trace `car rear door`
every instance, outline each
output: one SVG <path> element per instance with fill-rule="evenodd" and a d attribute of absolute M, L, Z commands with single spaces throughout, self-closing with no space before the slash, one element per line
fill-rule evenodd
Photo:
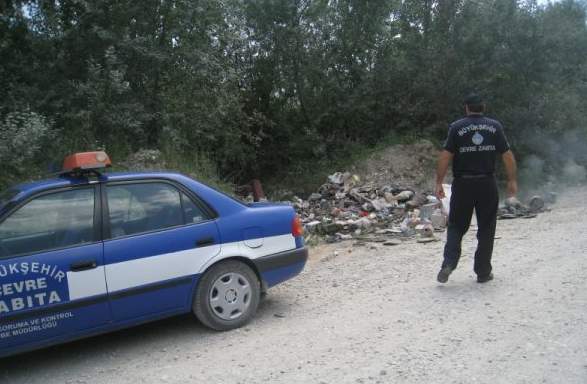
<path fill-rule="evenodd" d="M 108 323 L 111 319 L 107 296 L 103 258 L 103 246 L 100 236 L 101 220 L 99 192 L 99 186 L 85 186 L 48 192 L 34 197 L 0 219 L 0 356 L 10 350 L 49 343 Z"/>
<path fill-rule="evenodd" d="M 220 252 L 220 244 L 217 226 L 211 214 L 191 193 L 175 183 L 162 180 L 109 183 L 105 188 L 105 204 L 109 207 L 103 219 L 109 239 L 104 242 L 107 283 L 114 321 L 123 321 L 172 312 L 181 312 L 190 307 L 190 299 L 201 267 L 209 260 Z"/>

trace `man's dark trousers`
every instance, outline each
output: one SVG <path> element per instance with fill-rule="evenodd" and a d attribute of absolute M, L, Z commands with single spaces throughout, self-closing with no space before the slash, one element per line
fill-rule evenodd
<path fill-rule="evenodd" d="M 451 194 L 449 221 L 447 233 L 447 242 L 445 246 L 443 267 L 456 268 L 461 255 L 461 240 L 469 228 L 474 209 L 476 213 L 478 230 L 477 234 L 478 244 L 475 255 L 474 270 L 478 277 L 487 277 L 492 271 L 491 261 L 496 227 L 496 221 L 499 197 L 495 177 L 475 175 L 471 177 L 464 176 L 455 178 L 452 185 Z"/>

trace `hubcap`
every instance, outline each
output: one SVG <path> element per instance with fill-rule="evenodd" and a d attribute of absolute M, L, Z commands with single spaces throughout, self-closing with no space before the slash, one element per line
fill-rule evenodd
<path fill-rule="evenodd" d="M 250 305 L 251 299 L 251 287 L 249 282 L 242 274 L 231 272 L 222 275 L 213 283 L 209 298 L 210 305 L 215 315 L 224 320 L 233 320 L 238 318 L 244 314 Z"/>

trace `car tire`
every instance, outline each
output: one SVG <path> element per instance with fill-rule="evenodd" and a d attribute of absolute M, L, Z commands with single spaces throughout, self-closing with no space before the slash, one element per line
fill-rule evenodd
<path fill-rule="evenodd" d="M 223 331 L 234 329 L 242 326 L 250 321 L 257 311 L 260 299 L 260 282 L 254 271 L 247 265 L 239 261 L 231 260 L 214 265 L 204 274 L 198 284 L 192 307 L 193 312 L 202 324 L 214 330 Z"/>

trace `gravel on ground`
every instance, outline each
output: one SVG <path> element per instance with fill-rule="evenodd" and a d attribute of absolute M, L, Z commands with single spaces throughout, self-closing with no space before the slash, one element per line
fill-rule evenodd
<path fill-rule="evenodd" d="M 587 188 L 576 188 L 563 195 L 552 211 L 532 219 L 499 221 L 494 255 L 494 281 L 478 285 L 472 270 L 472 257 L 475 247 L 475 228 L 464 239 L 462 262 L 445 285 L 434 281 L 441 261 L 443 241 L 421 244 L 411 240 L 393 247 L 378 244 L 358 247 L 346 242 L 314 248 L 306 270 L 299 277 L 269 291 L 253 322 L 241 329 L 223 333 L 209 331 L 186 315 L 134 328 L 0 360 L 0 384 L 96 383 L 146 384 L 153 383 L 368 383 L 550 383 L 587 384 Z"/>

